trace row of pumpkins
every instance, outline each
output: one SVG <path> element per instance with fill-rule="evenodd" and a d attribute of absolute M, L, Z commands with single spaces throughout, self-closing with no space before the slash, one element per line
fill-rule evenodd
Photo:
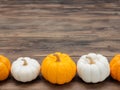
<path fill-rule="evenodd" d="M 120 56 L 119 54 L 114 57 L 110 62 L 110 65 L 106 57 L 100 54 L 90 53 L 87 55 L 85 55 L 81 56 L 77 63 L 77 66 L 75 63 L 70 57 L 69 55 L 64 53 L 59 52 L 55 52 L 57 53 L 49 54 L 42 62 L 40 67 L 40 65 L 37 60 L 27 57 L 21 57 L 19 58 L 11 64 L 9 59 L 4 56 L 0 55 L 0 81 L 2 81 L 6 79 L 9 75 L 11 71 L 12 76 L 18 81 L 23 82 L 28 82 L 33 80 L 41 73 L 44 78 L 48 81 L 54 84 L 62 84 L 70 82 L 73 79 L 77 72 L 79 76 L 84 82 L 89 83 L 95 83 L 104 81 L 110 74 L 111 72 L 111 76 L 115 79 L 119 81 L 120 81 Z"/>

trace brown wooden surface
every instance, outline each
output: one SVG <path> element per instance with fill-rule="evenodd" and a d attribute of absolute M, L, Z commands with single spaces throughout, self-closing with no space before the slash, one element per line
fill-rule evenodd
<path fill-rule="evenodd" d="M 77 62 L 77 61 L 81 55 L 86 54 L 90 52 L 100 53 L 108 57 L 109 61 L 115 54 L 120 53 L 120 0 L 0 0 L 0 53 L 8 57 L 12 62 L 21 56 L 29 56 L 36 59 L 41 63 L 42 59 L 47 55 L 54 52 L 58 51 L 62 52 L 67 53 Z M 35 80 L 29 83 L 21 83 L 14 80 L 11 75 L 7 80 L 0 82 L 0 90 L 39 90 L 37 89 L 44 90 L 120 90 L 120 83 L 114 80 L 110 77 L 103 82 L 96 84 L 85 84 L 77 75 L 70 83 L 63 85 L 55 85 L 51 84 L 46 81 L 40 76 Z"/>

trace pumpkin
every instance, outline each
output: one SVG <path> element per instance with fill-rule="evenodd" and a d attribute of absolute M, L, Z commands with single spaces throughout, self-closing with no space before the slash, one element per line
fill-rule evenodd
<path fill-rule="evenodd" d="M 108 61 L 106 57 L 100 54 L 90 53 L 87 55 L 85 55 L 81 56 L 77 63 L 77 72 L 79 76 L 84 82 L 89 83 L 95 83 L 104 81 L 109 75 L 110 73 L 110 69 Z"/>
<path fill-rule="evenodd" d="M 120 54 L 117 54 L 117 56 L 116 54 L 110 62 L 110 69 L 112 78 L 116 80 L 120 81 Z"/>
<path fill-rule="evenodd" d="M 57 53 L 50 54 L 42 61 L 41 68 L 41 73 L 45 79 L 54 84 L 62 84 L 70 82 L 76 74 L 76 65 L 72 59 L 71 59 L 69 55 L 64 53 L 59 52 L 55 52 Z"/>
<path fill-rule="evenodd" d="M 39 62 L 34 59 L 27 57 L 19 57 L 17 60 L 12 63 L 11 69 L 11 73 L 14 78 L 18 81 L 23 82 L 28 82 L 33 80 L 37 78 L 36 77 L 39 75 L 40 69 L 40 64 L 38 63 Z"/>
<path fill-rule="evenodd" d="M 0 55 L 0 81 L 2 81 L 8 78 L 10 71 L 11 64 L 9 59 L 6 57 L 2 55 Z"/>

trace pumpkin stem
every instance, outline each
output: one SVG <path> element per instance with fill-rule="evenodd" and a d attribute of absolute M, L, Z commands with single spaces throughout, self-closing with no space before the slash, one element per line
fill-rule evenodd
<path fill-rule="evenodd" d="M 61 61 L 58 54 L 54 54 L 52 55 L 56 56 L 57 59 L 56 62 L 60 62 Z"/>
<path fill-rule="evenodd" d="M 86 58 L 90 61 L 89 64 L 95 64 L 95 63 L 91 57 L 90 56 L 86 56 Z"/>
<path fill-rule="evenodd" d="M 27 61 L 24 59 L 21 60 L 25 63 L 22 64 L 25 66 L 27 65 Z"/>

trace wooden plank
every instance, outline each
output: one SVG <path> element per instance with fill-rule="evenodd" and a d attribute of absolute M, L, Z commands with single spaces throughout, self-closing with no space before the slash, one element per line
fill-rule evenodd
<path fill-rule="evenodd" d="M 84 54 L 86 54 L 90 52 L 93 52 L 100 53 L 106 56 L 111 57 L 109 56 L 114 56 L 114 54 L 116 54 L 120 52 L 119 45 L 120 45 L 119 42 L 120 40 L 98 39 L 100 38 L 92 39 L 91 39 L 87 36 L 86 35 L 86 39 L 79 39 L 77 40 L 73 38 L 64 38 L 35 38 L 31 37 L 17 38 L 12 37 L 10 38 L 1 38 L 0 41 L 0 52 L 7 55 L 12 55 L 14 54 L 15 56 L 19 54 L 19 55 L 23 55 L 38 56 L 45 56 L 50 53 L 52 53 L 58 51 L 62 52 L 67 53 L 71 56 L 74 57 L 79 57 Z M 88 37 L 89 39 L 87 39 Z"/>

